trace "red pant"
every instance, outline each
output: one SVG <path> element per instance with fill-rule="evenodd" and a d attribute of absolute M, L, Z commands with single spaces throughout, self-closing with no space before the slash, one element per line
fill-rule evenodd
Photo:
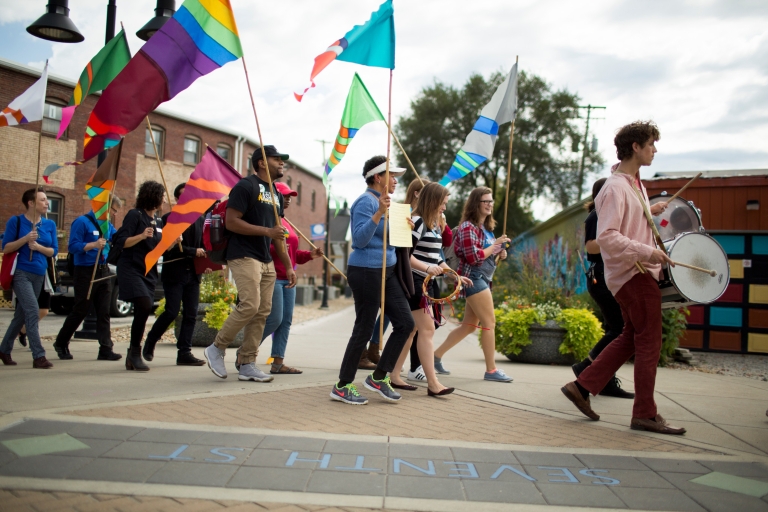
<path fill-rule="evenodd" d="M 625 323 L 622 333 L 603 350 L 595 361 L 580 374 L 577 382 L 595 395 L 600 392 L 622 365 L 634 354 L 635 395 L 633 410 L 633 418 L 655 418 L 657 410 L 653 396 L 657 366 L 661 348 L 662 321 L 661 308 L 661 293 L 657 282 L 649 273 L 636 275 L 619 290 L 615 297 L 620 306 Z"/>

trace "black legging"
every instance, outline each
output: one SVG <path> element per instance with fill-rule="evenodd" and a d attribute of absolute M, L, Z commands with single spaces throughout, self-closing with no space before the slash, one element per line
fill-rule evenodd
<path fill-rule="evenodd" d="M 620 335 L 624 326 L 624 322 L 620 306 L 610 291 L 605 284 L 604 267 L 602 264 L 596 264 L 594 268 L 594 277 L 597 282 L 593 284 L 590 279 L 587 279 L 587 285 L 590 296 L 595 300 L 603 315 L 603 321 L 604 335 L 592 349 L 589 354 L 592 360 L 595 360 L 608 344 Z"/>
<path fill-rule="evenodd" d="M 130 341 L 131 347 L 139 347 L 142 342 L 147 321 L 152 311 L 154 303 L 150 297 L 138 297 L 132 299 L 134 306 L 134 318 L 131 327 L 131 339 Z"/>

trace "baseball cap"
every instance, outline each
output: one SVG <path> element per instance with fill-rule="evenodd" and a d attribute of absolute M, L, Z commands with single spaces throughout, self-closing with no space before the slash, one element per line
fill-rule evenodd
<path fill-rule="evenodd" d="M 289 160 L 289 154 L 283 154 L 278 151 L 274 145 L 264 145 L 264 151 L 267 157 L 278 157 L 284 160 Z M 254 164 L 258 161 L 261 160 L 263 155 L 261 149 L 257 149 L 252 155 L 252 160 L 254 167 L 258 167 Z"/>
<path fill-rule="evenodd" d="M 284 196 L 298 196 L 298 193 L 290 188 L 288 185 L 282 182 L 274 182 L 274 186 L 275 186 L 278 192 Z"/>

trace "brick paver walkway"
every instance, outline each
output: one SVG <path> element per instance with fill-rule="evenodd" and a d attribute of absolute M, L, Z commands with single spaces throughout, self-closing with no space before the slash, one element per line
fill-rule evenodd
<path fill-rule="evenodd" d="M 191 399 L 130 406 L 111 407 L 67 412 L 72 415 L 194 424 L 366 435 L 388 435 L 398 437 L 501 443 L 553 447 L 588 448 L 685 453 L 706 453 L 699 449 L 676 443 L 668 438 L 643 436 L 602 427 L 595 423 L 555 418 L 477 399 L 454 395 L 445 399 L 427 397 L 424 389 L 409 393 L 400 404 L 388 404 L 371 395 L 368 406 L 354 407 L 331 401 L 329 397 L 330 385 L 324 385 L 225 397 Z"/>
<path fill-rule="evenodd" d="M 138 511 L 147 512 L 207 512 L 211 511 L 242 512 L 380 512 L 392 509 L 377 509 L 350 507 L 332 507 L 309 505 L 297 505 L 278 503 L 263 503 L 218 500 L 184 499 L 147 496 L 126 496 L 106 494 L 96 494 L 65 492 L 50 492 L 0 489 L 0 509 L 7 511 L 22 512 L 26 511 L 45 512 L 116 512 Z"/>

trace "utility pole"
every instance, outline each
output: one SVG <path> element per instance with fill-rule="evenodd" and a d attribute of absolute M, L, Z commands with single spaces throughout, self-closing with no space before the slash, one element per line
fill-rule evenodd
<path fill-rule="evenodd" d="M 326 228 L 325 245 L 325 252 L 327 257 L 330 258 L 330 211 L 331 207 L 330 202 L 331 198 L 330 189 L 330 183 L 329 183 L 326 190 L 327 194 Z M 323 289 L 323 296 L 320 308 L 325 309 L 329 308 L 328 301 L 328 296 L 330 281 L 330 267 L 327 259 L 324 263 L 324 271 L 323 280 L 324 284 Z M 325 149 L 326 145 L 332 142 L 320 139 L 319 139 L 315 141 L 321 142 L 323 155 L 323 173 L 325 173 L 325 167 L 327 162 Z"/>
<path fill-rule="evenodd" d="M 588 140 L 589 126 L 591 115 L 591 111 L 599 109 L 605 110 L 606 106 L 596 106 L 588 105 L 586 106 L 579 106 L 578 109 L 587 109 L 586 125 L 583 144 L 583 148 L 578 180 L 578 193 L 577 200 L 582 199 L 585 162 L 588 150 Z"/>

